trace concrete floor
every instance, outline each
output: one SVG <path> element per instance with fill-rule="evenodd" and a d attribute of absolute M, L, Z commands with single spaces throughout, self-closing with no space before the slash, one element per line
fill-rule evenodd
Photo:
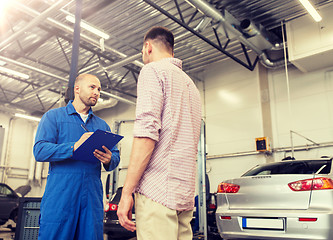
<path fill-rule="evenodd" d="M 14 240 L 15 238 L 15 232 L 12 232 L 11 229 L 1 226 L 0 227 L 0 240 Z M 104 235 L 104 240 L 107 240 L 107 235 Z M 131 240 L 136 240 L 136 238 L 131 238 L 133 239 L 128 239 Z"/>
<path fill-rule="evenodd" d="M 15 238 L 15 233 L 11 231 L 11 229 L 3 227 L 0 226 L 0 240 L 14 240 Z M 194 236 L 193 240 L 203 240 L 204 238 L 204 236 L 198 235 L 199 236 Z M 220 239 L 223 240 L 220 238 L 207 238 L 210 240 Z M 104 240 L 107 240 L 107 235 L 104 235 Z M 131 238 L 133 239 L 128 239 L 131 240 L 136 240 L 136 238 Z"/>

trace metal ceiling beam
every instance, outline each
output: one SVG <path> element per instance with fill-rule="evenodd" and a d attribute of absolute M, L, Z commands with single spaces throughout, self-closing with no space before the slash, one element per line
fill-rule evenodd
<path fill-rule="evenodd" d="M 23 49 L 23 51 L 21 52 L 25 53 L 23 54 L 28 56 L 30 55 L 37 49 L 40 47 L 52 37 L 53 35 L 49 33 L 49 34 L 46 35 L 42 38 L 28 47 Z"/>
<path fill-rule="evenodd" d="M 12 42 L 16 40 L 24 34 L 25 32 L 38 25 L 47 18 L 53 13 L 57 11 L 62 7 L 64 2 L 68 3 L 67 2 L 66 0 L 59 0 L 46 10 L 37 16 L 26 25 L 18 31 L 13 34 L 9 37 L 0 43 L 0 52 L 7 48 Z"/>
<path fill-rule="evenodd" d="M 133 55 L 131 56 L 121 60 L 117 62 L 112 64 L 113 65 L 106 66 L 105 69 L 110 70 L 108 71 L 113 70 L 126 65 L 130 63 L 139 58 L 141 58 L 142 54 L 141 53 L 137 53 L 139 54 Z"/>
<path fill-rule="evenodd" d="M 58 82 L 53 82 L 48 84 L 47 84 L 41 87 L 39 87 L 22 96 L 17 97 L 16 99 L 11 102 L 15 102 L 14 103 L 24 100 L 26 100 L 35 96 L 40 92 L 45 91 L 43 90 L 47 90 L 52 87 L 56 84 L 58 84 Z"/>
<path fill-rule="evenodd" d="M 70 27 L 60 22 L 48 17 L 47 19 L 46 17 L 46 22 L 50 24 L 52 26 L 56 28 L 71 34 L 73 34 L 74 30 Z M 40 15 L 40 12 L 30 8 L 23 4 L 15 0 L 15 4 L 20 11 L 34 18 Z M 100 47 L 100 42 L 82 33 L 80 35 L 82 39 L 83 40 L 95 46 Z M 111 52 L 115 54 L 119 57 L 121 58 L 125 58 L 129 57 L 125 54 L 109 46 L 106 45 L 104 46 L 106 51 Z M 143 67 L 143 63 L 139 61 L 133 61 L 133 62 L 136 66 Z"/>
<path fill-rule="evenodd" d="M 0 55 L 0 60 L 5 61 L 12 64 L 34 71 L 38 72 L 47 76 L 49 76 L 57 79 L 63 82 L 68 83 L 68 79 L 63 77 L 59 76 L 56 75 L 29 65 L 4 57 Z M 132 101 L 121 97 L 104 91 L 101 91 L 101 95 L 102 94 L 120 101 L 131 105 L 136 105 L 136 103 Z"/>
<path fill-rule="evenodd" d="M 114 59 L 110 57 L 110 56 L 105 53 L 99 52 L 91 47 L 89 47 L 81 43 L 80 42 L 80 47 L 97 55 L 100 57 L 101 57 L 110 61 L 110 62 L 114 62 Z M 73 39 L 72 39 L 68 37 L 63 34 L 59 33 L 56 33 L 54 34 L 70 42 L 72 42 Z M 139 73 L 137 72 L 140 72 L 136 69 L 132 67 L 128 66 L 123 66 L 125 69 Z M 95 63 L 87 67 L 84 68 L 88 71 L 89 71 L 89 68 L 93 68 L 97 66 L 98 65 L 99 67 L 99 63 Z M 46 27 L 41 26 L 41 28 L 47 31 L 48 30 L 49 32 L 49 29 L 44 28 Z M 96 67 L 95 69 L 97 69 Z"/>
<path fill-rule="evenodd" d="M 19 54 L 16 52 L 6 50 L 6 55 L 11 57 L 11 59 L 13 59 L 18 60 L 16 59 L 21 58 L 26 59 L 32 62 L 35 62 L 39 64 L 43 65 L 49 68 L 51 68 L 57 71 L 67 74 L 70 72 L 63 69 L 53 65 L 47 63 L 38 59 L 25 55 L 21 54 L 21 53 Z"/>
<path fill-rule="evenodd" d="M 130 56 L 112 64 L 104 67 L 105 66 L 101 66 L 106 70 L 113 70 L 117 68 L 122 67 L 130 63 L 131 63 L 137 59 L 142 57 L 142 53 L 140 51 L 140 53 Z M 86 67 L 85 69 L 81 69 L 80 73 L 81 72 L 88 71 L 92 71 L 100 67 L 101 67 L 99 63 L 95 63 L 90 66 Z M 175 40 L 186 37 L 187 36 L 191 33 L 187 32 L 183 34 L 176 37 L 175 36 Z M 143 67 L 143 64 L 142 65 Z"/>
<path fill-rule="evenodd" d="M 171 14 L 150 0 L 142 0 L 145 2 L 171 19 L 192 33 L 213 47 L 229 57 L 246 68 L 252 71 L 253 70 L 252 66 L 250 66 L 245 63 L 241 60 L 236 57 L 225 50 L 218 45 L 213 42 L 212 41 L 201 34 L 197 32 L 197 31 L 190 27 L 185 23 L 179 20 Z M 237 29 L 233 29 L 232 31 L 236 30 Z"/>

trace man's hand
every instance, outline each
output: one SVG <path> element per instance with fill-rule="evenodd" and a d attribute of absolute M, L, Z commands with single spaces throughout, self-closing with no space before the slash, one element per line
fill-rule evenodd
<path fill-rule="evenodd" d="M 100 160 L 103 164 L 108 165 L 110 163 L 112 155 L 112 153 L 107 147 L 103 146 L 101 147 L 106 151 L 104 152 L 97 149 L 95 149 L 94 153 L 93 153 L 96 158 Z"/>
<path fill-rule="evenodd" d="M 118 207 L 117 213 L 120 224 L 126 229 L 133 232 L 136 230 L 136 226 L 134 222 L 130 220 L 132 220 L 132 214 L 133 202 L 134 204 L 133 198 L 131 194 L 124 194 L 124 192 L 123 191 Z"/>
<path fill-rule="evenodd" d="M 94 132 L 87 132 L 83 134 L 80 138 L 74 145 L 74 151 L 88 139 L 93 133 Z"/>

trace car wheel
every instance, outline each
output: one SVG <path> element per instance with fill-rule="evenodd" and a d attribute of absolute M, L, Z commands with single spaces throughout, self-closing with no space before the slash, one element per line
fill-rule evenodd
<path fill-rule="evenodd" d="M 7 226 L 9 228 L 13 231 L 17 230 L 16 229 L 16 225 L 18 218 L 18 210 L 16 209 L 11 213 L 10 218 L 12 221 L 12 223 Z"/>

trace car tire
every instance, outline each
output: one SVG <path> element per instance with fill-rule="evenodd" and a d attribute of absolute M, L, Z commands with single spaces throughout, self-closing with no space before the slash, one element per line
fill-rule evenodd
<path fill-rule="evenodd" d="M 10 216 L 10 219 L 13 220 L 14 224 L 15 222 L 15 227 L 11 224 L 7 225 L 9 226 L 7 227 L 11 229 L 11 231 L 15 231 L 16 229 L 16 225 L 18 218 L 18 209 L 17 209 L 13 210 L 13 211 Z"/>

